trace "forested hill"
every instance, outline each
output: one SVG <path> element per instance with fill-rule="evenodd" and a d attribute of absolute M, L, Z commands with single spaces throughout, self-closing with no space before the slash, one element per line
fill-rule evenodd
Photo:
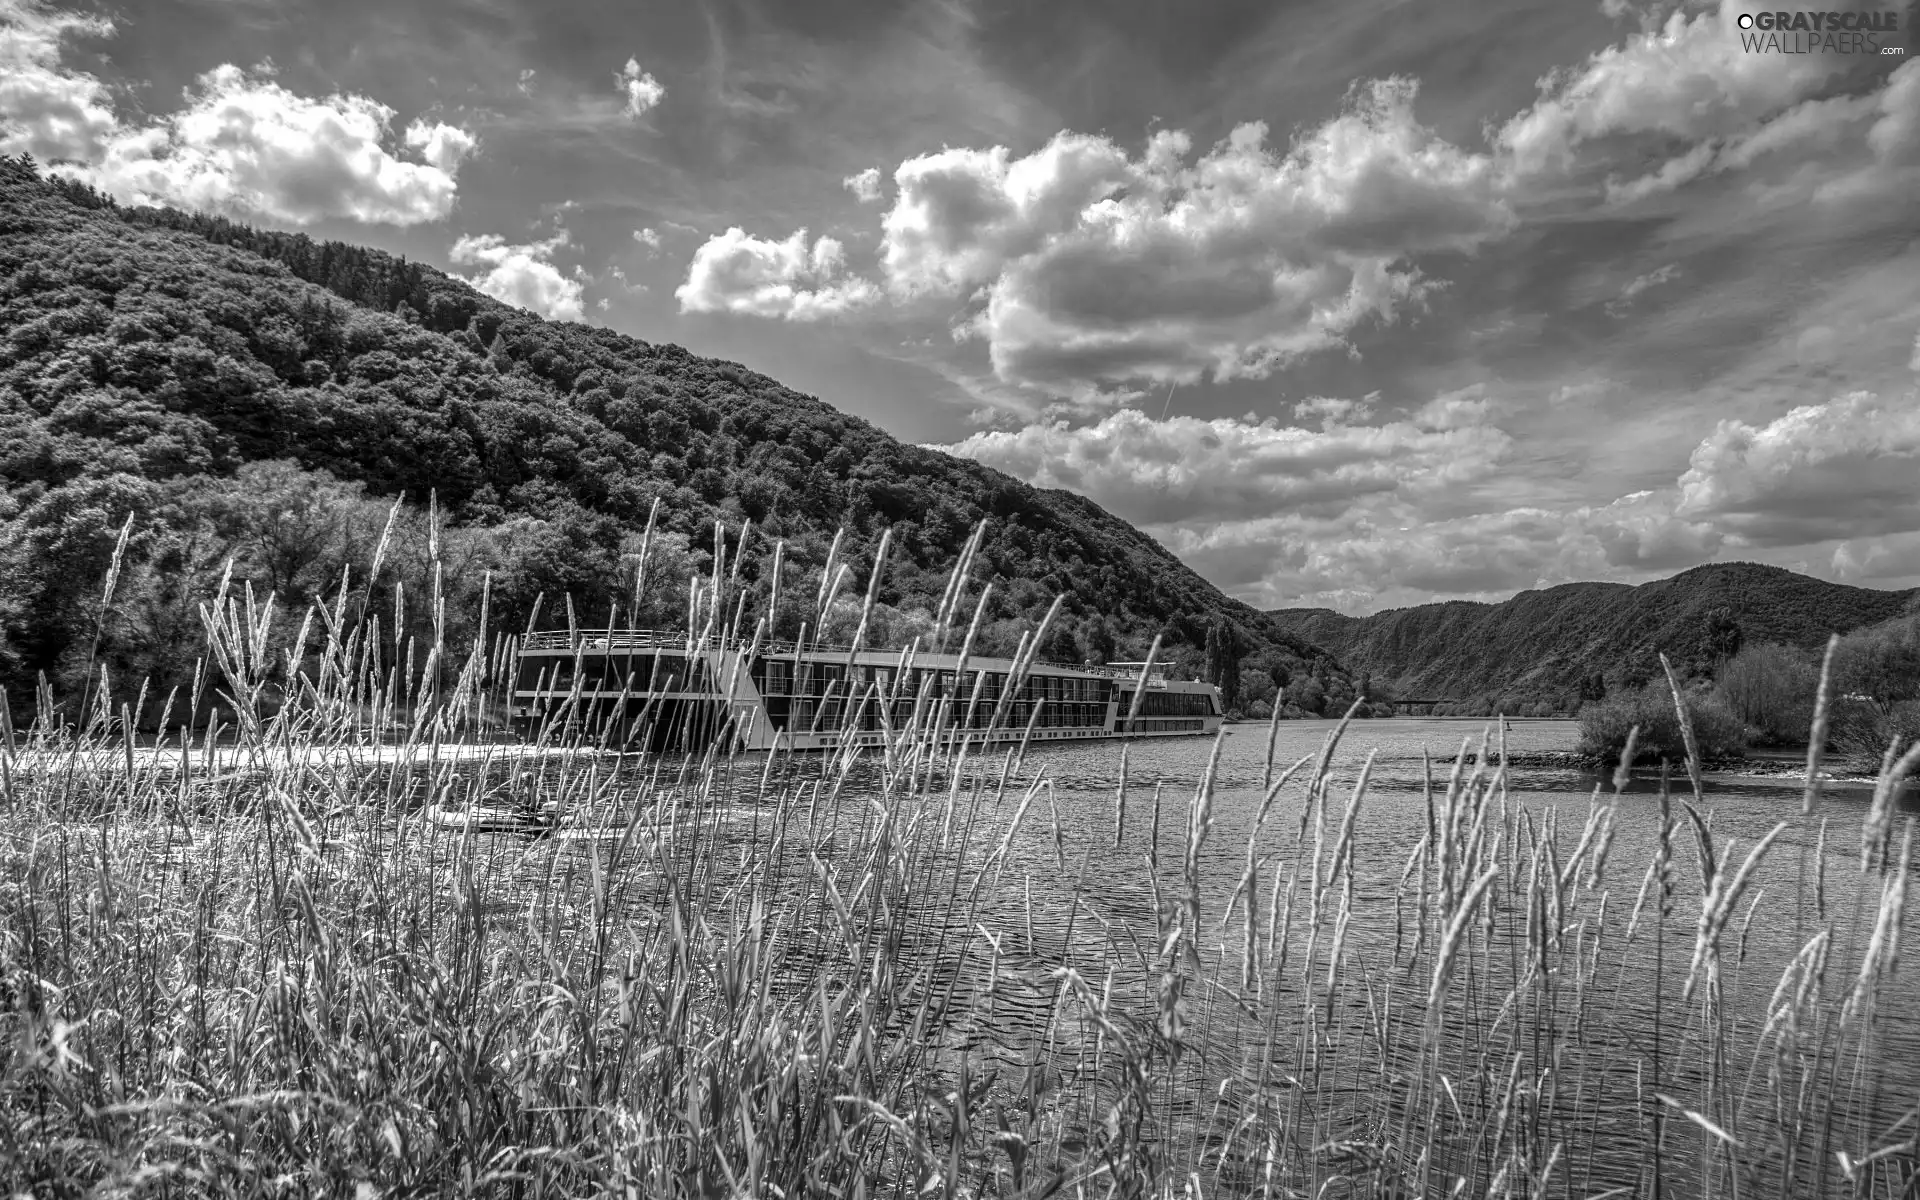
<path fill-rule="evenodd" d="M 1840 585 L 1757 563 L 1710 564 L 1646 585 L 1577 583 L 1521 593 L 1502 603 L 1446 602 L 1392 610 L 1357 619 L 1323 609 L 1278 610 L 1271 615 L 1302 637 L 1326 647 L 1356 672 L 1367 671 L 1405 697 L 1559 700 L 1647 680 L 1657 673 L 1660 651 L 1685 668 L 1706 665 L 1731 642 L 1775 642 L 1817 650 L 1833 632 L 1843 633 L 1900 615 L 1915 605 L 1920 590 L 1883 591 Z"/>
<path fill-rule="evenodd" d="M 861 585 L 883 529 L 894 530 L 880 613 L 897 638 L 918 629 L 975 523 L 990 520 L 975 579 L 996 583 L 984 645 L 1010 651 L 1017 620 L 1034 620 L 1058 592 L 1069 597 L 1052 657 L 1130 657 L 1163 631 L 1184 665 L 1234 678 L 1237 657 L 1334 676 L 1339 667 L 1267 616 L 1225 596 L 1148 537 L 1082 497 L 1028 485 L 976 463 L 915 446 L 740 366 L 580 324 L 549 321 L 497 302 L 438 270 L 379 252 L 168 210 L 118 207 L 79 184 L 40 176 L 28 160 L 0 159 L 0 680 L 20 699 L 40 671 L 71 681 L 91 650 L 97 601 L 118 530 L 129 511 L 136 519 L 114 609 L 101 628 L 101 657 L 125 678 L 176 676 L 197 635 L 197 607 L 232 557 L 236 579 L 299 609 L 353 565 L 365 571 L 394 496 L 408 497 L 383 587 L 398 579 L 423 592 L 428 497 L 447 523 L 442 555 L 456 623 L 491 573 L 491 616 L 516 629 L 545 595 L 544 625 L 570 605 L 582 623 L 605 619 L 631 579 L 640 532 L 659 497 L 667 535 L 654 543 L 671 568 L 697 566 L 713 547 L 715 521 L 753 525 L 741 568 L 749 590 L 759 585 L 776 539 L 786 539 L 792 571 L 781 594 L 809 599 L 835 529 L 844 525 Z M 648 591 L 641 617 L 684 621 L 671 596 Z M 775 620 L 788 633 L 803 610 L 798 601 Z"/>

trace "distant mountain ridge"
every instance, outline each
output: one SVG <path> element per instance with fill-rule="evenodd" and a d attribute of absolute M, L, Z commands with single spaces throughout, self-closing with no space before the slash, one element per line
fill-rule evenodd
<path fill-rule="evenodd" d="M 1747 644 L 1774 642 L 1816 649 L 1829 636 L 1903 615 L 1920 603 L 1920 589 L 1884 591 L 1828 582 L 1772 566 L 1743 562 L 1708 564 L 1644 585 L 1584 581 L 1519 594 L 1501 603 L 1448 601 L 1353 617 L 1325 609 L 1280 609 L 1270 614 L 1283 627 L 1335 654 L 1354 672 L 1366 672 L 1404 697 L 1467 699 L 1475 696 L 1553 698 L 1575 692 L 1596 673 L 1613 689 L 1657 673 L 1660 651 L 1685 664 L 1705 661 L 1710 615 L 1724 608 Z"/>

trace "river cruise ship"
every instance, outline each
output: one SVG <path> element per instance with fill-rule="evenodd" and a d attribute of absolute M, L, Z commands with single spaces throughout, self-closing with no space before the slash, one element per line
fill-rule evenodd
<path fill-rule="evenodd" d="M 1140 688 L 1143 663 L 1081 667 L 1036 661 L 1011 695 L 1007 685 L 1016 663 L 1005 658 L 861 650 L 820 646 L 716 644 L 704 647 L 672 634 L 647 630 L 533 632 L 519 648 L 510 715 L 525 729 L 552 728 L 613 747 L 700 751 L 721 737 L 744 749 L 827 749 L 850 744 L 875 745 L 906 732 L 945 744 L 1017 741 L 1030 731 L 1034 743 L 1068 739 L 1209 735 L 1218 731 L 1224 716 L 1217 687 L 1204 682 L 1175 680 L 1154 669 Z"/>

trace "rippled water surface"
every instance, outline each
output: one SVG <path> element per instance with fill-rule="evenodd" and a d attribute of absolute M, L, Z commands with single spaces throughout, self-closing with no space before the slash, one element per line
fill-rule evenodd
<path fill-rule="evenodd" d="M 1167 1137 L 1205 1146 L 1231 1143 L 1236 1117 L 1271 1101 L 1318 1137 L 1352 1138 L 1361 1156 L 1395 1137 L 1398 1095 L 1421 1068 L 1417 1033 L 1434 954 L 1416 955 L 1421 887 L 1408 873 L 1464 742 L 1479 745 L 1483 722 L 1401 719 L 1354 722 L 1333 759 L 1327 811 L 1314 822 L 1301 780 L 1282 788 L 1256 837 L 1265 777 L 1321 750 L 1332 723 L 1289 723 L 1231 726 L 1217 744 L 1211 822 L 1196 858 L 1200 935 L 1183 967 L 1181 1086 L 1166 1091 Z M 1700 996 L 1683 997 L 1700 906 L 1699 834 L 1680 802 L 1691 786 L 1674 781 L 1671 917 L 1655 922 L 1659 889 L 1642 891 L 1660 840 L 1659 779 L 1638 776 L 1617 799 L 1593 772 L 1515 766 L 1487 818 L 1514 886 L 1499 899 L 1445 1018 L 1447 1105 L 1469 1131 L 1504 1120 L 1501 1096 L 1529 1086 L 1519 1073 L 1552 1063 L 1551 1083 L 1536 1083 L 1529 1113 L 1570 1157 L 1556 1168 L 1585 1189 L 1645 1186 L 1651 1131 L 1664 1127 L 1671 1154 L 1698 1154 L 1710 1134 L 1656 1094 L 1700 1095 L 1711 1071 L 1742 1073 L 1746 1095 L 1764 1094 L 1770 1064 L 1743 1051 L 1717 1066 L 1708 1057 Z M 1184 892 L 1191 806 L 1217 742 L 1198 738 L 1128 742 L 1124 813 L 1119 810 L 1122 743 L 1035 744 L 1015 767 L 998 752 L 979 758 L 958 789 L 938 780 L 918 804 L 918 839 L 944 847 L 927 880 L 951 895 L 902 950 L 955 998 L 934 1037 L 947 1053 L 1012 1072 L 1044 1060 L 1083 1066 L 1104 1042 L 1060 976 L 1069 967 L 1143 1030 L 1163 1011 L 1165 915 Z M 1836 1012 L 1872 931 L 1882 882 L 1860 870 L 1860 829 L 1872 788 L 1831 784 L 1813 821 L 1794 822 L 1759 865 L 1723 936 L 1722 1046 L 1750 1048 L 1767 1020 L 1783 970 L 1821 927 L 1835 931 L 1825 987 Z M 1800 1192 L 1825 1187 L 1837 1151 L 1859 1157 L 1891 1138 L 1920 1086 L 1920 1004 L 1900 985 L 1884 989 L 1853 1074 L 1808 1103 L 1827 1131 L 1784 1154 Z M 1524 1012 L 1499 1005 L 1530 969 L 1528 923 L 1550 919 L 1529 909 L 1524 881 L 1574 852 L 1595 805 L 1617 805 L 1604 868 L 1563 923 L 1564 942 Z M 1707 839 L 1737 867 L 1757 840 L 1801 811 L 1799 779 L 1710 776 L 1698 806 Z M 807 856 L 848 874 L 843 833 L 880 812 L 873 772 L 854 769 L 835 804 L 813 800 L 805 813 Z M 767 762 L 748 757 L 736 768 L 735 805 L 709 823 L 714 851 L 754 872 L 757 850 L 774 836 L 756 778 Z M 1311 910 L 1314 844 L 1334 841 L 1361 771 L 1369 784 L 1353 817 L 1351 909 L 1341 930 L 1330 891 L 1316 927 Z M 1573 749 L 1574 722 L 1516 721 L 1491 736 L 1514 757 Z M 789 784 L 826 773 L 818 758 L 775 764 Z M 1247 872 L 1251 839 L 1255 924 L 1249 956 L 1248 905 L 1234 902 Z M 1650 894 L 1635 944 L 1624 937 L 1636 906 Z M 1746 1147 L 1746 1161 L 1768 1161 L 1766 1147 Z"/>

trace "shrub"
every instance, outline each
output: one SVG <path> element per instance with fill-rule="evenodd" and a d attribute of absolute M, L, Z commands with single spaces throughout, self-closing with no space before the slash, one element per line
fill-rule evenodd
<path fill-rule="evenodd" d="M 1842 639 L 1834 657 L 1834 683 L 1839 694 L 1862 695 L 1882 704 L 1920 698 L 1920 616 L 1897 619 L 1851 633 Z"/>
<path fill-rule="evenodd" d="M 1629 692 L 1621 692 L 1582 707 L 1580 752 L 1599 756 L 1608 763 L 1617 762 L 1630 730 L 1638 726 L 1635 761 L 1657 761 L 1663 758 L 1679 763 L 1685 760 L 1686 751 L 1671 692 L 1664 683 L 1650 684 Z M 1710 693 L 1682 693 L 1702 759 L 1711 759 L 1739 753 L 1746 747 L 1742 724 L 1718 697 Z"/>
<path fill-rule="evenodd" d="M 1828 745 L 1829 752 L 1850 770 L 1865 773 L 1878 771 L 1883 756 L 1890 744 L 1897 746 L 1896 753 L 1903 752 L 1920 739 L 1920 701 L 1905 700 L 1882 703 L 1870 700 L 1843 700 L 1833 705 Z"/>
<path fill-rule="evenodd" d="M 1764 746 L 1803 741 L 1810 726 L 1818 683 L 1818 667 L 1804 652 L 1776 643 L 1746 646 L 1721 667 L 1714 691 L 1732 714 L 1749 728 L 1750 737 Z"/>

